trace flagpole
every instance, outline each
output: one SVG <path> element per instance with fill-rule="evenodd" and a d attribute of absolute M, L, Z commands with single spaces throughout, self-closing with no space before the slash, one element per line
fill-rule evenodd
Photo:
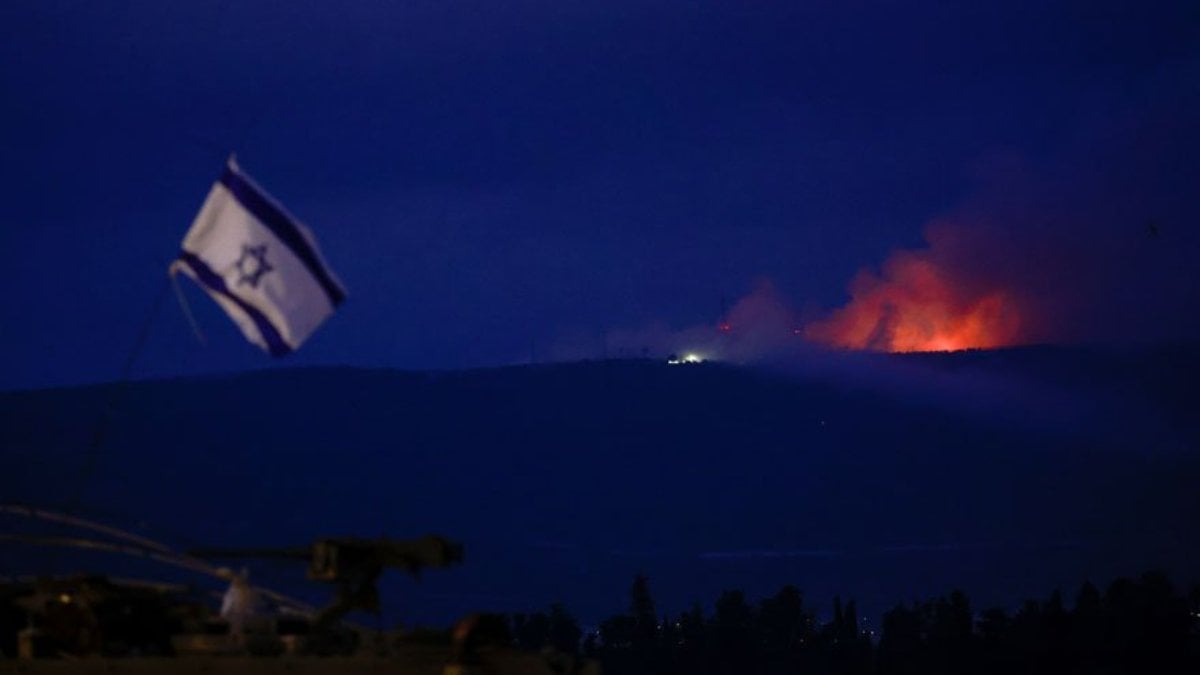
<path fill-rule="evenodd" d="M 93 434 L 84 459 L 83 469 L 74 492 L 67 506 L 69 511 L 79 507 L 85 489 L 95 470 L 99 454 L 105 440 L 109 423 L 121 396 L 129 384 L 133 369 L 144 348 L 153 323 L 159 314 L 164 301 L 168 294 L 171 283 L 168 278 L 162 285 L 154 299 L 136 335 L 135 340 L 122 366 L 119 376 L 110 392 L 103 410 L 93 429 Z"/>

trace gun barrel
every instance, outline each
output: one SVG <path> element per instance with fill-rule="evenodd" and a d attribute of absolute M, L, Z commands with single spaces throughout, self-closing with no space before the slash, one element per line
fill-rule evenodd
<path fill-rule="evenodd" d="M 189 550 L 188 554 L 194 557 L 211 560 L 216 559 L 245 559 L 249 558 L 270 559 L 293 559 L 306 560 L 311 557 L 311 548 L 205 548 Z"/>

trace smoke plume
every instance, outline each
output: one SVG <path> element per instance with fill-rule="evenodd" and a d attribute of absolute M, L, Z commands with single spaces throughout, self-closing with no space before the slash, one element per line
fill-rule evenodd
<path fill-rule="evenodd" d="M 879 276 L 868 270 L 861 271 L 850 285 L 851 302 L 825 319 L 809 323 L 803 332 L 806 339 L 839 348 L 895 352 L 926 351 L 947 351 L 1008 346 L 1021 341 L 1021 317 L 1018 301 L 1003 283 L 980 283 L 954 276 L 952 266 L 939 259 L 945 248 L 940 242 L 943 230 L 934 230 L 927 234 L 931 248 L 921 251 L 899 251 L 886 261 Z"/>
<path fill-rule="evenodd" d="M 973 169 L 976 189 L 957 207 L 923 225 L 925 247 L 897 250 L 879 264 L 861 268 L 849 283 L 846 303 L 805 322 L 770 281 L 762 281 L 717 322 L 674 331 L 664 324 L 609 334 L 607 354 L 656 355 L 691 352 L 701 357 L 743 362 L 785 358 L 812 347 L 888 352 L 945 351 L 1047 343 L 1109 345 L 1196 340 L 1200 337 L 1200 232 L 1200 111 L 1200 61 L 1168 66 L 1119 101 L 1097 100 L 1050 150 L 1035 154 L 1004 149 L 984 158 Z"/>
<path fill-rule="evenodd" d="M 862 269 L 849 285 L 849 302 L 803 328 L 806 339 L 835 348 L 883 351 L 957 350 L 1035 343 L 1118 343 L 1188 340 L 1200 337 L 1200 275 L 1196 271 L 1200 255 L 1200 210 L 1195 194 L 1200 182 L 1200 92 L 1194 85 L 1200 66 L 1172 70 L 1142 92 L 1153 103 L 1137 109 L 1097 111 L 1054 155 L 1036 161 L 1008 156 L 985 163 L 978 173 L 980 189 L 959 208 L 925 226 L 926 248 L 895 251 L 878 270 Z"/>

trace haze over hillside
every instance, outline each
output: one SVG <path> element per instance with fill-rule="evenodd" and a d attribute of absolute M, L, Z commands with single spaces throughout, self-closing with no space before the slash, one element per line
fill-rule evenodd
<path fill-rule="evenodd" d="M 837 357 L 765 368 L 613 361 L 432 373 L 320 368 L 133 383 L 118 398 L 81 510 L 187 547 L 201 545 L 293 546 L 326 535 L 415 536 L 434 531 L 465 541 L 467 558 L 461 569 L 428 572 L 419 584 L 389 573 L 383 586 L 390 619 L 442 622 L 476 609 L 523 610 L 562 600 L 587 622 L 620 609 L 634 573 L 647 573 L 662 612 L 677 612 L 726 588 L 743 588 L 753 597 L 793 582 L 822 608 L 835 593 L 854 596 L 870 616 L 897 602 L 963 586 L 979 605 L 1010 602 L 1054 588 L 1160 568 L 1191 582 L 1200 558 L 1193 527 L 1200 515 L 1200 426 L 1191 401 L 1200 352 L 1195 346 L 1123 352 L 1044 348 L 934 355 Z M 0 500 L 62 507 L 78 482 L 95 423 L 114 389 L 97 387 L 0 393 Z M 250 562 L 256 579 L 322 597 L 303 586 L 299 568 Z M 25 548 L 0 548 L 16 565 L 44 563 Z M 60 555 L 51 562 L 62 571 L 92 560 Z"/>

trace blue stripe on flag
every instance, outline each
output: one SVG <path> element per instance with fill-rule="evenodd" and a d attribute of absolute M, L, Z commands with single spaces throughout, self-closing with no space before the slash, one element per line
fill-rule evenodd
<path fill-rule="evenodd" d="M 185 250 L 180 252 L 179 259 L 187 265 L 195 274 L 200 283 L 212 292 L 219 294 L 233 302 L 252 319 L 267 345 L 271 356 L 283 356 L 293 351 L 285 342 L 277 329 L 261 311 L 247 303 L 229 291 L 222 277 L 217 274 L 197 256 Z"/>
<path fill-rule="evenodd" d="M 326 293 L 332 306 L 337 306 L 345 299 L 345 293 L 324 267 L 311 245 L 288 215 L 282 211 L 272 198 L 262 192 L 252 183 L 228 165 L 218 181 L 231 192 L 237 201 L 260 221 L 301 260 Z"/>

